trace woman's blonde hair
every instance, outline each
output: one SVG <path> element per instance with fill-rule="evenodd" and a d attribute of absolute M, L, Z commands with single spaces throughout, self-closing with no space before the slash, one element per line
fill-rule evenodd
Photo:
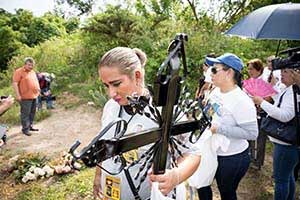
<path fill-rule="evenodd" d="M 147 59 L 146 54 L 141 50 L 137 48 L 133 48 L 133 49 L 126 47 L 117 47 L 110 50 L 103 55 L 99 63 L 98 68 L 105 67 L 118 67 L 121 73 L 127 75 L 132 78 L 136 69 L 140 69 L 144 76 L 144 69 Z"/>

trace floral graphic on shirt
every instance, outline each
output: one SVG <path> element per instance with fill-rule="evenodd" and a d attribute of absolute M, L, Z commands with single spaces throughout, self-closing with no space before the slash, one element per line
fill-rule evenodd
<path fill-rule="evenodd" d="M 207 116 L 212 117 L 213 117 L 213 116 L 215 113 L 219 116 L 221 116 L 221 108 L 220 104 L 209 102 L 208 102 L 204 108 L 204 112 Z"/>
<path fill-rule="evenodd" d="M 214 95 L 212 95 L 208 100 L 204 106 L 204 109 L 203 110 L 206 115 L 210 117 L 213 117 L 214 114 L 218 114 L 216 115 L 221 116 L 223 112 L 222 111 L 222 101 L 218 96 Z"/>

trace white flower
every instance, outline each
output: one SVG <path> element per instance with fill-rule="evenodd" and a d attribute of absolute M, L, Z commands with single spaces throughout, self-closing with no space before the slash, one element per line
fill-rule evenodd
<path fill-rule="evenodd" d="M 81 164 L 80 164 L 76 162 L 75 161 L 74 165 L 73 165 L 76 170 L 80 170 L 81 166 Z"/>
<path fill-rule="evenodd" d="M 48 177 L 53 176 L 54 172 L 54 168 L 53 170 L 50 166 L 46 165 L 41 169 L 46 173 L 46 177 Z"/>
<path fill-rule="evenodd" d="M 29 172 L 34 172 L 35 166 L 31 166 L 29 169 Z"/>
<path fill-rule="evenodd" d="M 26 177 L 25 175 L 22 179 L 23 184 L 24 183 L 27 183 L 28 181 L 27 175 Z"/>
<path fill-rule="evenodd" d="M 86 104 L 89 106 L 95 106 L 95 103 L 91 101 L 90 101 Z"/>
<path fill-rule="evenodd" d="M 35 174 L 34 174 L 30 172 L 26 172 L 25 176 L 27 179 L 28 180 L 36 180 L 36 178 Z M 24 177 L 23 176 L 23 178 L 24 178 Z"/>
<path fill-rule="evenodd" d="M 36 177 L 43 176 L 45 175 L 45 173 L 41 168 L 37 167 L 34 169 L 34 173 Z"/>
<path fill-rule="evenodd" d="M 26 175 L 27 177 L 31 175 L 32 173 L 29 171 L 25 173 L 25 177 Z"/>

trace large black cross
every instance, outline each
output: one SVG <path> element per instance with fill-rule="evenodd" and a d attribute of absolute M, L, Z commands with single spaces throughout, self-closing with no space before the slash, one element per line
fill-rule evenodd
<path fill-rule="evenodd" d="M 176 122 L 174 115 L 174 106 L 177 104 L 180 94 L 182 79 L 179 74 L 181 62 L 184 68 L 183 74 L 185 78 L 187 75 L 187 68 L 185 54 L 184 44 L 188 39 L 186 34 L 177 34 L 174 40 L 170 44 L 168 50 L 168 56 L 161 65 L 158 71 L 156 80 L 154 84 L 154 96 L 153 98 L 156 106 L 162 106 L 162 111 L 159 117 L 159 128 L 155 128 L 136 133 L 110 139 L 101 139 L 104 134 L 111 128 L 117 124 L 121 125 L 120 135 L 122 135 L 126 132 L 127 122 L 121 119 L 116 120 L 107 125 L 91 142 L 90 144 L 81 150 L 80 155 L 73 152 L 80 144 L 79 140 L 71 147 L 70 151 L 76 159 L 80 159 L 89 167 L 95 167 L 98 163 L 107 159 L 148 144 L 155 143 L 157 144 L 153 161 L 153 174 L 163 174 L 165 171 L 167 160 L 167 155 L 171 136 L 178 135 L 189 132 L 193 132 L 200 129 L 202 133 L 206 127 L 210 125 L 210 121 L 203 114 L 200 119 L 194 118 L 184 122 Z"/>

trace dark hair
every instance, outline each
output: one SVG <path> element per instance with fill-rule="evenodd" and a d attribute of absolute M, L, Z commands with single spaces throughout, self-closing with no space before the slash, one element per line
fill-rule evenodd
<path fill-rule="evenodd" d="M 233 76 L 235 83 L 236 84 L 241 88 L 242 88 L 242 74 L 238 71 L 230 67 L 229 66 L 222 63 L 223 65 L 223 70 L 225 71 L 229 71 L 227 70 L 232 69 L 234 72 L 234 78 Z"/>
<path fill-rule="evenodd" d="M 210 53 L 206 55 L 205 58 L 207 57 L 212 58 L 216 58 L 217 56 L 216 57 L 215 53 Z M 206 62 L 205 60 L 203 64 L 207 66 L 208 68 L 209 66 Z"/>
<path fill-rule="evenodd" d="M 260 72 L 260 76 L 263 72 L 263 68 L 264 70 L 263 64 L 261 60 L 256 58 L 257 59 L 253 59 L 247 62 L 247 66 L 248 68 L 250 64 L 252 64 L 253 68 L 258 71 Z"/>
<path fill-rule="evenodd" d="M 217 57 L 215 53 L 210 53 L 206 55 L 206 57 L 215 58 Z"/>

